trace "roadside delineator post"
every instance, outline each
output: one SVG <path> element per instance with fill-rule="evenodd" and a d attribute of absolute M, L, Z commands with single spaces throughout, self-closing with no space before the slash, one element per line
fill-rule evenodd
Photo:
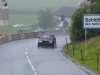
<path fill-rule="evenodd" d="M 96 75 L 99 75 L 97 72 Z"/>
<path fill-rule="evenodd" d="M 66 48 L 68 51 L 68 47 L 67 38 L 65 38 L 66 42 Z"/>

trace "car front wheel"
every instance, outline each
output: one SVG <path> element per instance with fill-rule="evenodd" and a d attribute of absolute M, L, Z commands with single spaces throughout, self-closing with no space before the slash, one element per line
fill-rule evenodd
<path fill-rule="evenodd" d="M 55 46 L 55 44 L 53 44 L 52 47 L 53 49 Z"/>

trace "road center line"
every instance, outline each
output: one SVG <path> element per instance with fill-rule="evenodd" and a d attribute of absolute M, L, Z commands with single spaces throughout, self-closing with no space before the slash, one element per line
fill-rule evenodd
<path fill-rule="evenodd" d="M 28 60 L 29 64 L 32 65 L 30 60 Z"/>
<path fill-rule="evenodd" d="M 27 54 L 27 52 L 24 53 Z"/>
<path fill-rule="evenodd" d="M 38 75 L 37 72 L 33 72 L 36 74 L 34 75 Z"/>
<path fill-rule="evenodd" d="M 28 49 L 27 47 L 26 52 Z"/>
<path fill-rule="evenodd" d="M 36 71 L 35 70 L 35 69 L 30 60 L 28 56 L 27 55 L 27 59 L 35 75 L 38 75 Z M 25 54 L 27 54 L 27 52 L 28 48 L 27 47 Z M 28 46 L 31 47 L 33 46 Z"/>
<path fill-rule="evenodd" d="M 33 46 L 28 46 L 31 47 Z"/>
<path fill-rule="evenodd" d="M 34 69 L 33 65 L 31 65 L 32 70 L 35 71 L 35 67 Z"/>
<path fill-rule="evenodd" d="M 29 57 L 27 56 L 28 61 L 29 59 Z"/>

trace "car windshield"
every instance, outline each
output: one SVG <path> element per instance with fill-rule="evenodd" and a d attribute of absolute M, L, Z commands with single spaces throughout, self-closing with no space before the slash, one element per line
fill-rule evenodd
<path fill-rule="evenodd" d="M 53 36 L 51 35 L 43 35 L 39 38 L 44 39 L 53 39 Z"/>

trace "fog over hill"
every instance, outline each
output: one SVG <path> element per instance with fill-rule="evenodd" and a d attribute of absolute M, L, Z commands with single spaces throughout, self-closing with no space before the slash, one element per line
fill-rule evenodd
<path fill-rule="evenodd" d="M 8 3 L 8 7 L 11 9 L 28 9 L 37 8 L 35 9 L 39 8 L 40 8 L 40 9 L 45 7 L 46 9 L 46 7 L 51 8 L 52 8 L 56 7 L 54 8 L 66 6 L 73 7 L 78 7 L 78 2 L 81 0 L 6 0 Z M 3 5 L 1 1 L 0 2 L 0 7 L 4 6 Z"/>

